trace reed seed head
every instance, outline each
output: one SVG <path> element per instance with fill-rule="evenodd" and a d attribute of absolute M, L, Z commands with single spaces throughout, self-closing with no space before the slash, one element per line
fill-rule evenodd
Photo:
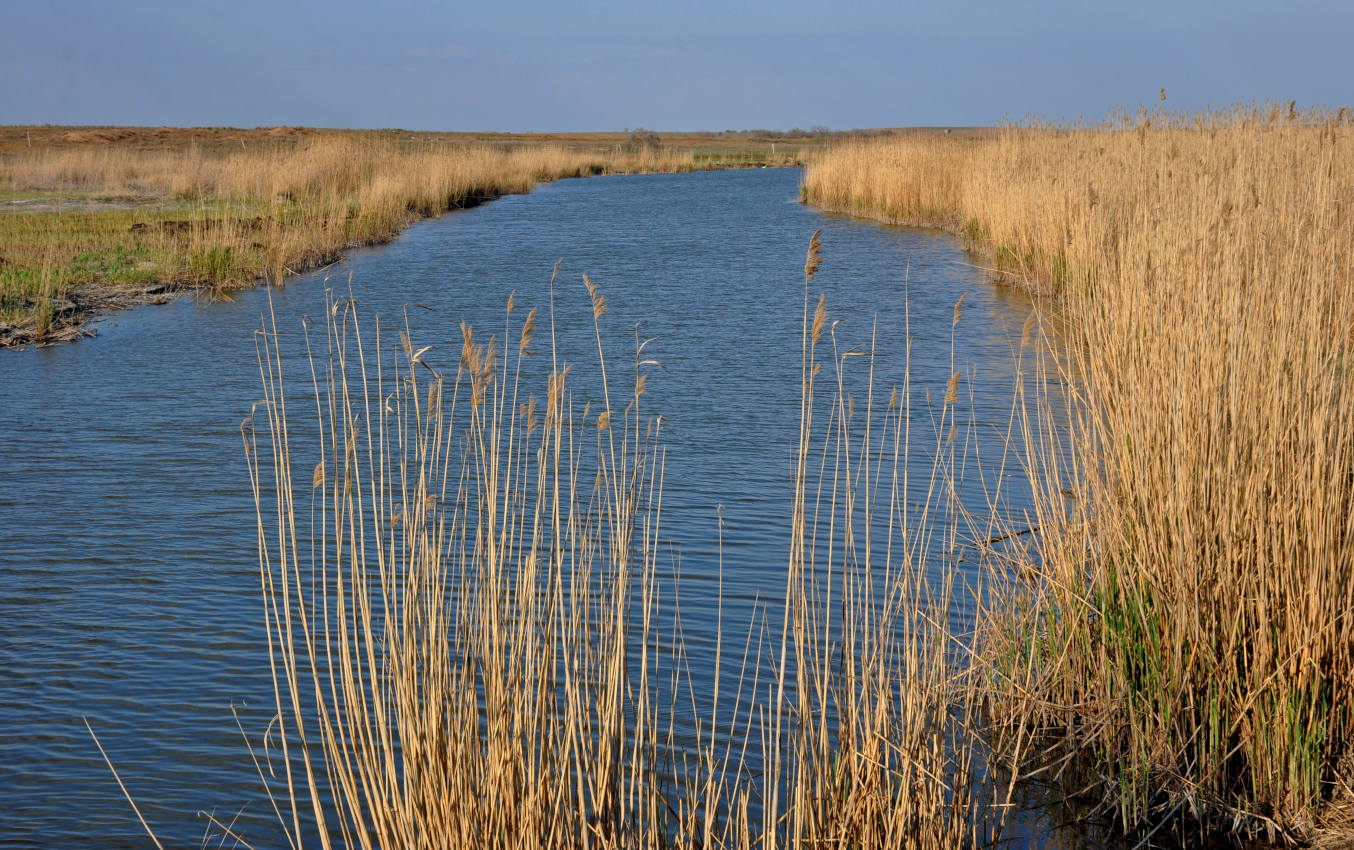
<path fill-rule="evenodd" d="M 811 235 L 810 245 L 807 253 L 804 271 L 807 280 L 812 280 L 821 264 L 821 242 L 820 238 L 821 230 L 817 230 Z"/>
<path fill-rule="evenodd" d="M 519 355 L 530 356 L 536 352 L 530 347 L 533 341 L 536 328 L 537 314 L 537 308 L 533 307 L 529 312 L 521 331 L 519 346 Z"/>
<path fill-rule="evenodd" d="M 599 320 L 606 312 L 606 304 L 605 299 L 597 287 L 585 273 L 582 278 L 591 300 L 592 304 L 594 320 Z"/>
<path fill-rule="evenodd" d="M 460 327 L 463 337 L 463 344 L 461 354 L 461 365 L 472 371 L 476 370 L 472 365 L 472 358 L 474 350 L 473 333 L 473 329 L 464 320 L 460 322 Z"/>

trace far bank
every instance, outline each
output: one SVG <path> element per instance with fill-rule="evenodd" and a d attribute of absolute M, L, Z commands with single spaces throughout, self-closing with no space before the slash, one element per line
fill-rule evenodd
<path fill-rule="evenodd" d="M 736 167 L 792 166 L 802 164 L 806 146 L 765 143 L 664 145 L 654 134 L 621 136 L 604 146 L 569 138 L 511 144 L 426 138 L 394 132 L 309 131 L 291 127 L 262 131 L 192 131 L 167 128 L 38 128 L 39 147 L 24 147 L 34 132 L 4 127 L 8 151 L 0 157 L 0 348 L 78 339 L 90 319 L 108 310 L 165 301 L 187 290 L 221 294 L 336 262 L 345 249 L 387 241 L 416 220 L 478 205 L 506 194 L 527 192 L 539 182 L 604 174 L 670 172 Z"/>

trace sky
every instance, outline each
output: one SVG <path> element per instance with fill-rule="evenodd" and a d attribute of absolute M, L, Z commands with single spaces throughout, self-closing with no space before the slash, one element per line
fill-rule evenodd
<path fill-rule="evenodd" d="M 660 131 L 984 125 L 1033 116 L 1056 120 L 1098 119 L 1112 107 L 1154 103 L 1165 87 L 1168 106 L 1187 109 L 1269 100 L 1335 107 L 1354 104 L 1354 4 L 1346 0 L 1238 0 L 1229 4 L 1166 0 L 1102 3 L 1086 0 L 809 3 L 802 0 L 689 0 L 668 4 L 615 0 L 462 2 L 231 0 L 0 0 L 0 124 L 391 127 L 468 131 L 591 131 L 644 127 Z"/>

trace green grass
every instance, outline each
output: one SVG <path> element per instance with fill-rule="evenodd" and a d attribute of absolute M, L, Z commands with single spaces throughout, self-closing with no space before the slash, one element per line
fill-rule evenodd
<path fill-rule="evenodd" d="M 246 230 L 270 210 L 261 203 L 242 203 L 232 198 L 216 198 L 195 204 L 175 203 L 96 211 L 35 212 L 0 216 L 0 323 L 45 328 L 46 299 L 63 297 L 71 289 L 95 285 L 138 289 L 159 281 L 214 284 L 245 282 L 265 273 L 265 252 L 251 244 L 217 244 L 219 234 Z M 284 226 L 305 220 L 299 205 L 289 204 L 278 208 L 278 221 Z"/>
<path fill-rule="evenodd" d="M 109 248 L 85 252 L 75 257 L 69 269 L 72 282 L 100 281 L 117 284 L 137 285 L 155 282 L 160 265 L 153 260 L 151 250 L 143 245 L 117 245 Z"/>

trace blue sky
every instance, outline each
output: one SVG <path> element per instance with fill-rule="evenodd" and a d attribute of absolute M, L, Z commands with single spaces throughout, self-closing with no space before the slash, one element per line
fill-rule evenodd
<path fill-rule="evenodd" d="M 663 130 L 987 124 L 1033 114 L 1057 119 L 1100 118 L 1110 106 L 1153 102 L 1165 86 L 1169 105 L 1186 108 L 1268 99 L 1337 106 L 1354 104 L 1354 3 L 1317 0 L 1215 4 L 1153 0 L 1109 5 L 1061 0 L 1027 3 L 970 0 L 828 4 L 786 0 L 653 4 L 592 0 L 562 5 L 525 0 L 480 3 L 224 0 L 42 0 L 0 0 L 0 124 L 28 123 L 269 126 L 277 124 L 453 130 L 559 131 L 612 130 L 640 126 Z"/>

